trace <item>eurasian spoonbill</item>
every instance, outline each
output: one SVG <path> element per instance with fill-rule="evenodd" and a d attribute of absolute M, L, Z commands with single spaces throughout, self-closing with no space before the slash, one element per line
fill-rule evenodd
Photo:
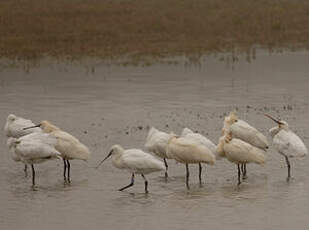
<path fill-rule="evenodd" d="M 167 147 L 167 151 L 166 153 L 168 157 L 174 159 L 178 162 L 182 163 L 186 165 L 186 185 L 188 189 L 190 189 L 189 184 L 189 169 L 188 164 L 194 164 L 205 163 L 213 165 L 216 161 L 215 156 L 209 148 L 195 140 L 192 140 L 181 137 L 177 137 L 173 136 L 169 139 Z M 199 174 L 200 184 L 201 182 L 201 167 L 199 167 Z"/>
<path fill-rule="evenodd" d="M 84 160 L 88 160 L 90 153 L 87 147 L 83 144 L 76 138 L 70 134 L 62 130 L 48 121 L 42 121 L 40 124 L 30 127 L 24 129 L 36 128 L 34 127 L 40 127 L 43 131 L 44 133 L 48 133 L 54 136 L 57 140 L 57 142 L 55 146 L 56 150 L 60 152 L 63 159 L 64 165 L 64 171 L 63 175 L 64 177 L 64 181 L 66 181 L 67 180 L 70 184 L 70 164 L 69 160 L 77 159 Z M 66 175 L 66 169 L 67 171 L 67 178 Z"/>
<path fill-rule="evenodd" d="M 54 147 L 57 141 L 55 137 L 49 134 L 39 133 L 34 133 L 27 135 L 20 138 L 9 138 L 8 143 L 9 148 L 13 155 L 21 161 L 26 164 L 30 164 L 32 168 L 32 186 L 35 186 L 35 175 L 34 164 L 41 163 L 50 159 L 59 158 L 61 155 Z"/>
<path fill-rule="evenodd" d="M 97 168 L 108 158 L 112 155 L 112 163 L 116 168 L 128 170 L 132 175 L 130 184 L 118 190 L 122 191 L 134 185 L 135 174 L 139 174 L 143 177 L 145 184 L 145 193 L 148 193 L 148 182 L 144 174 L 147 174 L 158 171 L 165 170 L 164 163 L 154 157 L 150 154 L 146 153 L 139 149 L 124 149 L 119 145 L 113 145 L 109 153 L 99 164 Z"/>
<path fill-rule="evenodd" d="M 167 143 L 171 136 L 175 135 L 174 134 L 170 134 L 160 131 L 157 129 L 153 127 L 149 130 L 145 145 L 145 149 L 149 152 L 151 152 L 163 159 L 165 166 L 165 178 L 169 177 L 168 176 L 168 165 L 166 159 L 170 158 L 166 155 L 166 153 Z"/>
<path fill-rule="evenodd" d="M 305 145 L 301 139 L 294 132 L 290 130 L 287 122 L 273 118 L 273 117 L 267 114 L 264 115 L 269 118 L 278 124 L 278 126 L 274 127 L 269 130 L 270 134 L 273 139 L 273 144 L 276 149 L 279 153 L 285 157 L 286 162 L 288 170 L 288 175 L 287 180 L 289 180 L 291 176 L 290 170 L 291 166 L 290 167 L 289 157 L 303 157 L 307 155 L 308 155 L 308 151 Z"/>
<path fill-rule="evenodd" d="M 35 125 L 34 124 L 32 121 L 21 117 L 19 117 L 13 114 L 9 114 L 11 115 L 8 115 L 6 123 L 4 127 L 4 130 L 5 134 L 8 138 L 12 137 L 13 138 L 18 138 L 29 134 L 35 132 L 41 132 L 43 131 L 39 128 L 37 128 L 29 130 L 24 130 L 23 128 L 31 126 Z M 25 164 L 24 170 L 26 177 L 27 175 L 27 164 Z M 16 157 L 13 156 L 13 160 L 18 161 Z"/>
<path fill-rule="evenodd" d="M 264 150 L 257 148 L 250 144 L 242 140 L 237 138 L 233 138 L 231 132 L 227 132 L 224 136 L 220 137 L 218 146 L 217 147 L 217 151 L 219 155 L 224 156 L 231 162 L 236 164 L 237 165 L 238 173 L 238 184 L 240 184 L 241 183 L 240 178 L 241 171 L 240 166 L 240 164 L 251 163 L 262 164 L 264 163 L 266 159 L 265 160 Z"/>
<path fill-rule="evenodd" d="M 205 145 L 216 157 L 216 159 L 220 159 L 220 155 L 219 157 L 216 153 L 216 146 L 214 143 L 204 136 L 198 133 L 194 133 L 191 129 L 187 128 L 184 128 L 180 136 L 181 137 L 194 141 L 196 141 L 203 145 Z M 200 183 L 202 182 L 201 178 L 202 166 L 200 162 L 199 165 L 199 179 Z"/>
<path fill-rule="evenodd" d="M 259 148 L 265 151 L 269 148 L 269 144 L 265 135 L 264 135 L 259 131 L 257 129 L 250 125 L 245 121 L 238 119 L 236 112 L 231 112 L 228 117 L 225 118 L 224 122 L 224 126 L 222 130 L 222 135 L 226 134 L 227 132 L 231 132 L 233 137 L 241 140 L 248 143 L 253 146 L 257 148 Z M 241 165 L 241 167 L 243 175 L 244 180 L 247 176 L 246 163 L 245 163 Z"/>

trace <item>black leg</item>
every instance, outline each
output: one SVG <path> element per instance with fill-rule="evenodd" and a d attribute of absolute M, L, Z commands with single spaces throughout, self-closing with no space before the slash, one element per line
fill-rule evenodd
<path fill-rule="evenodd" d="M 32 185 L 34 188 L 35 184 L 35 172 L 33 164 L 31 164 L 32 170 Z"/>
<path fill-rule="evenodd" d="M 240 168 L 240 164 L 237 164 L 238 172 L 238 185 L 242 184 L 241 183 L 240 178 L 241 172 Z"/>
<path fill-rule="evenodd" d="M 27 168 L 28 168 L 27 164 L 24 165 L 24 169 L 25 177 L 29 176 L 28 175 Z"/>
<path fill-rule="evenodd" d="M 67 160 L 63 159 L 64 167 L 63 178 L 64 176 L 64 182 L 66 182 L 66 172 L 67 166 L 66 161 Z"/>
<path fill-rule="evenodd" d="M 134 180 L 135 176 L 134 173 L 132 173 L 131 182 L 130 184 L 118 190 L 121 191 L 122 191 L 134 185 Z"/>
<path fill-rule="evenodd" d="M 169 177 L 168 176 L 168 166 L 167 162 L 165 158 L 163 158 L 166 169 L 165 174 L 165 178 Z"/>
<path fill-rule="evenodd" d="M 202 175 L 201 177 L 202 173 L 202 166 L 200 162 L 199 164 L 199 183 L 202 184 Z"/>
<path fill-rule="evenodd" d="M 242 176 L 243 174 L 242 179 L 247 179 L 246 163 L 243 163 L 241 166 Z"/>
<path fill-rule="evenodd" d="M 65 160 L 67 161 L 67 166 L 68 170 L 67 175 L 67 180 L 70 184 L 71 181 L 70 180 L 70 164 L 69 160 Z"/>
<path fill-rule="evenodd" d="M 148 193 L 148 182 L 144 175 L 142 173 L 141 175 L 143 178 L 145 182 L 145 193 Z"/>
<path fill-rule="evenodd" d="M 288 182 L 291 176 L 290 173 L 290 167 L 291 169 L 290 164 L 288 157 L 286 155 L 285 158 L 287 164 L 288 170 L 288 175 L 287 180 Z"/>
<path fill-rule="evenodd" d="M 187 163 L 186 166 L 186 185 L 187 189 L 190 189 L 189 184 L 189 168 Z"/>

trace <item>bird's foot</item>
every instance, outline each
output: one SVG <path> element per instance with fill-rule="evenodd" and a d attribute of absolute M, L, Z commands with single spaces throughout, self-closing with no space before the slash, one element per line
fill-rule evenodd
<path fill-rule="evenodd" d="M 243 175 L 242 178 L 244 180 L 245 180 L 249 177 L 247 175 Z"/>

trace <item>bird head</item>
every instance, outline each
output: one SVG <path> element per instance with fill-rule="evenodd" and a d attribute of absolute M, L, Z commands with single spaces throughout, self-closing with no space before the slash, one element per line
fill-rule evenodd
<path fill-rule="evenodd" d="M 113 145 L 110 150 L 107 156 L 95 167 L 96 169 L 106 160 L 114 154 L 123 152 L 124 150 L 120 145 L 116 144 L 117 145 Z"/>
<path fill-rule="evenodd" d="M 17 116 L 13 114 L 9 114 L 11 115 L 8 115 L 7 120 L 7 122 L 11 122 L 10 123 L 15 121 L 17 118 Z"/>
<path fill-rule="evenodd" d="M 272 120 L 278 124 L 279 129 L 283 129 L 287 130 L 289 129 L 288 124 L 286 121 L 281 120 L 273 118 L 272 116 L 268 114 L 264 114 L 264 115 Z"/>

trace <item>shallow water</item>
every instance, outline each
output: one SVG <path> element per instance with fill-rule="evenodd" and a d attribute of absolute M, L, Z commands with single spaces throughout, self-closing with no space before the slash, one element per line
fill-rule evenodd
<path fill-rule="evenodd" d="M 8 114 L 12 113 L 38 121 L 48 119 L 77 137 L 90 148 L 92 155 L 89 162 L 72 161 L 72 185 L 64 185 L 62 178 L 63 165 L 61 161 L 47 162 L 36 166 L 37 174 L 37 191 L 31 191 L 31 177 L 25 178 L 22 165 L 12 161 L 5 145 L 6 137 L 2 134 L 0 161 L 0 229 L 147 229 L 281 229 L 304 229 L 308 224 L 309 199 L 308 158 L 291 160 L 293 178 L 288 184 L 285 179 L 287 174 L 284 160 L 272 147 L 268 153 L 266 166 L 248 165 L 248 178 L 241 186 L 237 186 L 237 173 L 235 165 L 225 160 L 218 161 L 215 166 L 204 166 L 203 177 L 204 183 L 201 188 L 198 183 L 197 166 L 191 166 L 191 190 L 187 191 L 184 183 L 185 167 L 170 160 L 169 178 L 167 182 L 163 179 L 163 173 L 148 175 L 150 194 L 143 194 L 143 179 L 137 176 L 135 186 L 124 192 L 118 192 L 117 189 L 129 183 L 131 177 L 128 173 L 113 168 L 109 160 L 97 170 L 93 168 L 108 152 L 110 146 L 118 142 L 126 148 L 138 147 L 142 148 L 149 127 L 153 126 L 166 131 L 180 132 L 183 127 L 189 127 L 202 133 L 215 142 L 220 134 L 223 116 L 233 109 L 238 110 L 239 116 L 255 126 L 266 134 L 274 124 L 261 114 L 268 112 L 289 122 L 291 128 L 301 136 L 307 146 L 309 137 L 307 115 L 309 108 L 309 52 L 270 54 L 259 52 L 256 59 L 250 63 L 241 59 L 232 66 L 213 57 L 206 57 L 197 65 L 191 63 L 175 65 L 156 64 L 149 67 L 124 67 L 95 62 L 91 64 L 92 70 L 77 63 L 70 65 L 43 63 L 39 66 L 26 72 L 20 69 L 7 69 L 0 72 L 0 119 L 3 125 Z"/>

